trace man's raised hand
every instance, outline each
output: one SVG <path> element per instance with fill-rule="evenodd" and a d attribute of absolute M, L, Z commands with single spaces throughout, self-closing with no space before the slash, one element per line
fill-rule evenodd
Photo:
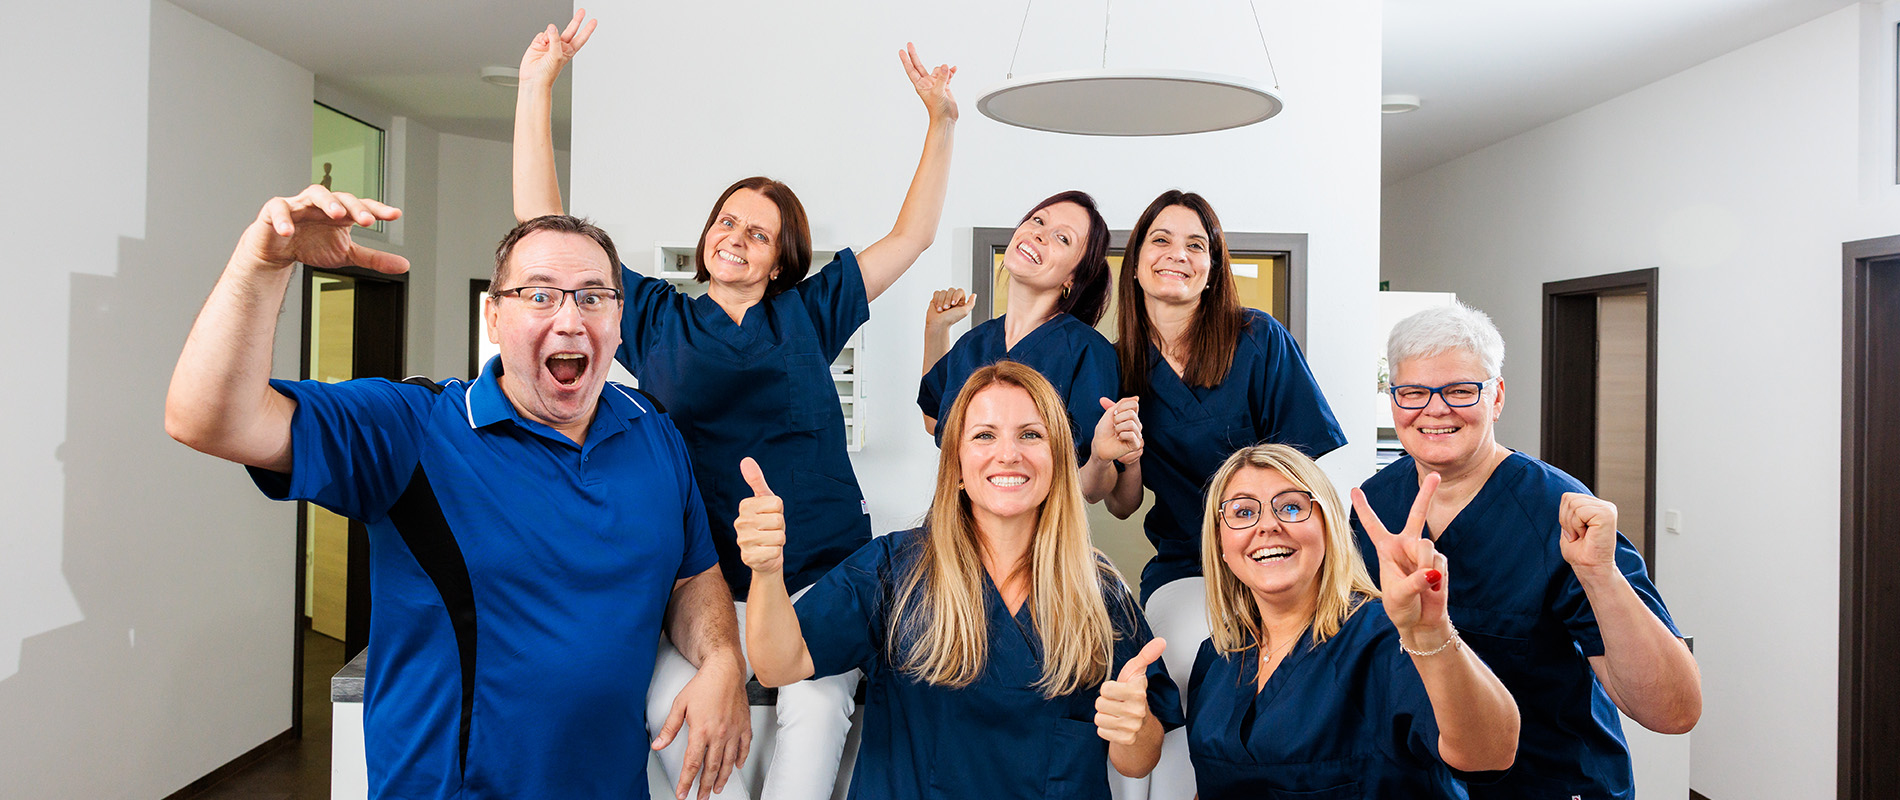
<path fill-rule="evenodd" d="M 356 266 L 386 273 L 403 273 L 409 266 L 407 259 L 358 244 L 351 239 L 350 228 L 356 225 L 367 227 L 401 217 L 400 210 L 372 199 L 360 198 L 313 184 L 297 195 L 268 200 L 241 239 L 234 259 L 247 258 L 267 267 L 286 268 L 295 262 L 325 268 Z"/>

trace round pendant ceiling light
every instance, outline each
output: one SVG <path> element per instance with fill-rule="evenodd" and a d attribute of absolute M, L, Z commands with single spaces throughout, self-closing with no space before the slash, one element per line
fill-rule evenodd
<path fill-rule="evenodd" d="M 1096 136 L 1158 136 L 1209 132 L 1246 126 L 1272 118 L 1285 108 L 1276 79 L 1271 89 L 1242 76 L 1174 69 L 1108 69 L 1108 15 L 1104 17 L 1102 67 L 1046 73 L 1018 78 L 1013 75 L 1015 51 L 1004 83 L 987 91 L 976 103 L 980 113 L 1005 124 L 1041 131 Z M 1253 13 L 1269 72 L 1274 71 L 1256 8 Z M 1026 29 L 1030 8 L 1026 6 L 1022 28 Z M 1020 51 L 1023 31 L 1019 29 L 1016 51 Z"/>
<path fill-rule="evenodd" d="M 1271 118 L 1281 111 L 1285 104 L 1274 91 L 1237 76 L 1178 70 L 1077 70 L 1016 78 L 992 89 L 977 101 L 980 112 L 996 121 L 1033 130 L 1099 136 L 1155 136 L 1209 132 L 1245 126 Z"/>

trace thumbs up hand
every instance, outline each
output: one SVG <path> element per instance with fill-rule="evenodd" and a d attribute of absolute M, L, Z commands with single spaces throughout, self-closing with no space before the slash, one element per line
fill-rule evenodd
<path fill-rule="evenodd" d="M 743 562 L 757 574 L 777 574 L 783 570 L 783 548 L 786 540 L 782 499 L 775 495 L 767 483 L 755 459 L 748 457 L 741 460 L 740 469 L 742 475 L 753 490 L 755 496 L 741 500 L 734 527 Z"/>
<path fill-rule="evenodd" d="M 1147 699 L 1147 668 L 1160 658 L 1167 644 L 1164 639 L 1157 638 L 1150 641 L 1137 655 L 1126 662 L 1117 678 L 1103 683 L 1096 705 L 1097 713 L 1095 717 L 1099 737 L 1113 744 L 1132 745 L 1149 718 L 1150 711 Z"/>

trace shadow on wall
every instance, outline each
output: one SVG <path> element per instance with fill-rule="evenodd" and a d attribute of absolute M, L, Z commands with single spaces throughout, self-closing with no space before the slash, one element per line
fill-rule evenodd
<path fill-rule="evenodd" d="M 190 451 L 164 434 L 163 405 L 170 374 L 190 325 L 240 232 L 267 197 L 297 189 L 309 154 L 310 74 L 166 3 L 152 3 L 146 175 L 88 174 L 94 192 L 142 185 L 145 239 L 118 237 L 116 259 L 103 241 L 95 257 L 46 266 L 46 279 L 66 281 L 66 308 L 19 309 L 50 335 L 18 346 L 14 370 L 32 372 L 32 359 L 66 359 L 66 385 L 32 387 L 46 398 L 41 425 L 58 424 L 50 412 L 63 403 L 66 431 L 53 453 L 64 476 L 40 489 L 60 494 L 27 501 L 64 505 L 60 518 L 26 534 L 38 546 L 52 548 L 78 614 L 46 622 L 60 595 L 53 575 L 27 586 L 0 585 L 0 610 L 10 629 L 26 620 L 45 627 L 20 630 L 18 669 L 0 680 L 0 798 L 163 797 L 290 726 L 296 509 L 261 498 L 239 468 Z M 52 216 L 40 235 L 73 237 L 88 227 Z M 8 454 L 22 462 L 49 461 L 43 453 Z M 297 342 L 277 347 L 279 365 Z"/>

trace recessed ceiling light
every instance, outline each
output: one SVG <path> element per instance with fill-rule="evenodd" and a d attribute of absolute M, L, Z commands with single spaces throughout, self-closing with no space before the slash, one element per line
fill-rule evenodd
<path fill-rule="evenodd" d="M 498 86 L 512 88 L 517 87 L 519 83 L 519 72 L 518 68 L 502 66 L 488 66 L 481 69 L 480 76 L 482 81 Z"/>
<path fill-rule="evenodd" d="M 1381 111 L 1385 114 L 1399 114 L 1414 111 L 1420 108 L 1420 99 L 1415 95 L 1390 94 L 1382 97 Z"/>

